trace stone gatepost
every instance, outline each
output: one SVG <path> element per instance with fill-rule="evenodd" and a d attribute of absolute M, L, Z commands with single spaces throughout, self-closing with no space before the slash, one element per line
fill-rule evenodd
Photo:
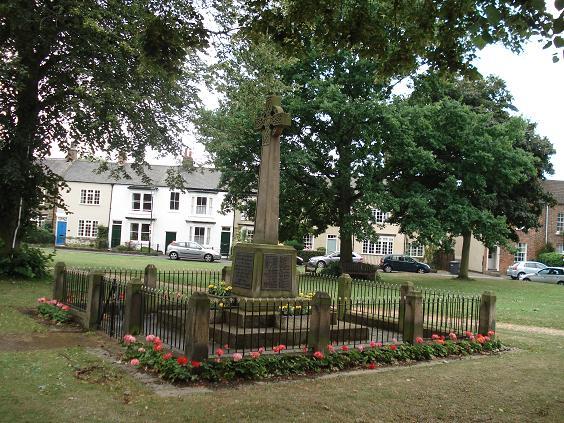
<path fill-rule="evenodd" d="M 400 286 L 400 302 L 399 306 L 398 327 L 401 332 L 404 324 L 405 308 L 406 297 L 410 292 L 414 290 L 414 284 L 411 282 L 406 282 Z"/>
<path fill-rule="evenodd" d="M 409 291 L 406 296 L 405 301 L 405 311 L 403 325 L 403 341 L 414 344 L 418 337 L 423 337 L 423 305 L 422 301 L 423 299 L 422 292 L 418 291 Z M 402 329 L 400 326 L 400 332 Z"/>
<path fill-rule="evenodd" d="M 147 265 L 144 271 L 144 282 L 145 286 L 152 288 L 156 288 L 157 284 L 157 269 L 155 265 L 151 264 L 150 264 L 148 265 Z"/>
<path fill-rule="evenodd" d="M 125 296 L 125 301 L 123 327 L 123 334 L 138 334 L 142 332 L 143 328 L 142 292 L 142 288 L 143 284 L 140 279 L 133 279 L 126 285 Z"/>
<path fill-rule="evenodd" d="M 224 282 L 229 285 L 231 285 L 232 266 L 224 266 L 221 273 L 222 275 L 221 277 Z"/>
<path fill-rule="evenodd" d="M 330 330 L 331 318 L 330 314 L 331 302 L 331 298 L 326 292 L 317 292 L 314 296 L 311 305 L 310 331 L 308 339 L 308 348 L 314 352 L 320 351 L 325 354 L 328 350 L 328 346 L 331 342 L 330 337 Z"/>
<path fill-rule="evenodd" d="M 495 331 L 496 323 L 496 295 L 492 292 L 485 291 L 481 297 L 479 319 L 479 327 L 478 332 L 483 335 L 487 335 L 489 331 Z"/>
<path fill-rule="evenodd" d="M 337 308 L 337 317 L 339 320 L 343 320 L 346 312 L 347 306 L 350 302 L 352 295 L 352 279 L 350 275 L 345 273 L 338 277 L 338 292 L 337 299 L 338 297 Z"/>
<path fill-rule="evenodd" d="M 54 278 L 53 295 L 53 299 L 56 299 L 62 302 L 66 301 L 63 295 L 64 281 L 64 275 L 66 271 L 66 266 L 64 262 L 56 262 L 54 269 Z"/>
<path fill-rule="evenodd" d="M 209 332 L 210 310 L 210 301 L 207 293 L 195 291 L 191 296 L 189 300 L 185 330 L 185 355 L 189 360 L 198 361 L 202 361 L 207 359 L 209 354 Z"/>
<path fill-rule="evenodd" d="M 98 329 L 98 322 L 100 307 L 100 292 L 103 275 L 103 273 L 98 271 L 89 272 L 88 277 L 88 290 L 86 299 L 87 303 L 85 317 L 83 323 L 84 327 L 89 330 L 94 330 Z"/>

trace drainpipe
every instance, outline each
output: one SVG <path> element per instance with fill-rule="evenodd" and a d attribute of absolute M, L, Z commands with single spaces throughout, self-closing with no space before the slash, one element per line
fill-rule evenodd
<path fill-rule="evenodd" d="M 548 233 L 549 215 L 549 206 L 550 205 L 546 204 L 545 223 L 545 244 L 549 243 L 548 242 Z"/>
<path fill-rule="evenodd" d="M 108 215 L 108 226 L 107 224 L 108 230 L 108 250 L 111 250 L 111 234 L 112 230 L 111 221 L 111 213 L 112 209 L 113 193 L 114 183 L 111 183 L 110 200 L 109 210 Z"/>

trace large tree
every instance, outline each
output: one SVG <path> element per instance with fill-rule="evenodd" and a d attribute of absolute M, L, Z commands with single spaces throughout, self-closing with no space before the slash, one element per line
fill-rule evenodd
<path fill-rule="evenodd" d="M 292 115 L 293 126 L 285 132 L 281 152 L 281 240 L 300 236 L 308 232 L 320 233 L 330 225 L 338 226 L 340 231 L 342 262 L 352 261 L 352 235 L 362 238 L 374 238 L 371 208 L 379 203 L 383 185 L 381 150 L 385 132 L 381 127 L 387 109 L 383 101 L 387 93 L 386 87 L 374 81 L 374 72 L 379 66 L 376 62 L 345 51 L 338 53 L 328 54 L 312 45 L 309 54 L 297 60 L 281 58 L 273 48 L 264 43 L 234 50 L 232 60 L 223 61 L 219 68 L 219 83 L 215 86 L 224 96 L 216 110 L 202 112 L 199 129 L 207 149 L 212 155 L 214 163 L 222 172 L 222 183 L 228 191 L 226 207 L 247 207 L 249 195 L 257 187 L 260 146 L 260 137 L 253 129 L 253 123 L 266 93 L 275 90 L 283 95 L 283 107 Z"/>
<path fill-rule="evenodd" d="M 544 204 L 552 201 L 551 196 L 543 191 L 541 183 L 545 174 L 552 172 L 550 157 L 554 150 L 548 140 L 535 134 L 533 125 L 520 117 L 511 115 L 512 99 L 501 80 L 494 78 L 472 80 L 434 75 L 426 75 L 419 78 L 410 97 L 395 104 L 397 125 L 389 127 L 400 128 L 394 135 L 395 143 L 389 146 L 386 156 L 389 177 L 390 203 L 393 210 L 391 221 L 400 225 L 403 232 L 419 238 L 423 243 L 438 244 L 445 239 L 459 236 L 463 237 L 462 259 L 459 277 L 467 280 L 471 237 L 475 237 L 489 247 L 499 244 L 506 245 L 516 238 L 515 228 L 531 229 L 539 226 L 539 216 Z"/>
<path fill-rule="evenodd" d="M 0 5 L 0 189 L 2 199 L 0 203 L 0 255 L 8 254 L 18 244 L 23 228 L 42 201 L 58 204 L 58 189 L 62 181 L 41 162 L 55 144 L 65 152 L 73 142 L 84 152 L 97 152 L 131 154 L 141 172 L 147 146 L 162 151 L 178 151 L 180 138 L 197 103 L 196 75 L 198 64 L 197 51 L 206 45 L 207 34 L 202 17 L 192 2 L 169 0 L 155 2 L 146 0 L 116 1 L 82 0 L 5 0 Z"/>

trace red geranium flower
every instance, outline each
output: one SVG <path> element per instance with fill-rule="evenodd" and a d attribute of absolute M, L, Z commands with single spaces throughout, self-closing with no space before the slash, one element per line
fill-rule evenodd
<path fill-rule="evenodd" d="M 220 348 L 217 348 L 215 352 L 215 353 L 218 357 L 222 357 L 220 356 L 224 355 L 224 350 Z"/>
<path fill-rule="evenodd" d="M 171 352 L 164 354 L 163 357 L 164 360 L 168 360 L 172 358 L 172 356 L 173 356 Z"/>
<path fill-rule="evenodd" d="M 370 369 L 374 369 L 376 368 L 376 364 L 374 362 L 370 362 L 372 363 L 369 363 L 368 368 Z"/>
<path fill-rule="evenodd" d="M 390 349 L 394 351 L 397 350 L 397 346 L 395 345 L 390 345 Z"/>
<path fill-rule="evenodd" d="M 191 363 L 192 367 L 197 368 L 199 368 L 201 366 L 201 362 L 197 361 L 191 361 Z"/>
<path fill-rule="evenodd" d="M 163 347 L 163 345 L 161 344 L 155 344 L 153 345 L 153 349 L 155 352 L 159 352 L 162 351 Z"/>
<path fill-rule="evenodd" d="M 324 354 L 320 351 L 316 351 L 313 355 L 316 359 L 322 360 L 324 358 Z"/>
<path fill-rule="evenodd" d="M 349 351 L 349 347 L 347 345 L 343 345 L 341 348 L 341 350 L 347 352 L 345 351 Z"/>
<path fill-rule="evenodd" d="M 188 359 L 186 357 L 182 356 L 177 358 L 177 363 L 182 366 L 184 366 L 188 363 Z"/>

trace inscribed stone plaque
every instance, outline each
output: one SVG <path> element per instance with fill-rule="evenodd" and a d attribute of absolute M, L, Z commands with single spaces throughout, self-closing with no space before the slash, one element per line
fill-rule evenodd
<path fill-rule="evenodd" d="M 233 280 L 232 282 L 234 287 L 238 287 L 246 289 L 251 289 L 252 285 L 253 272 L 254 264 L 254 252 L 242 252 L 240 251 L 235 255 L 235 259 L 233 265 Z"/>
<path fill-rule="evenodd" d="M 278 254 L 264 254 L 264 258 L 262 280 L 262 289 L 267 290 L 285 290 L 290 291 L 292 287 L 292 255 L 286 254 L 282 255 Z"/>

